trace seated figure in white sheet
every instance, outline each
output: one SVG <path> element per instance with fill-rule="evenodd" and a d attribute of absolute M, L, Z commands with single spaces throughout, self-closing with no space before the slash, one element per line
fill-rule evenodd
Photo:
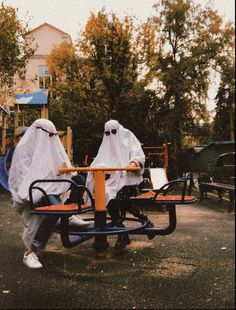
<path fill-rule="evenodd" d="M 29 196 L 29 188 L 31 183 L 38 179 L 53 179 L 72 178 L 72 174 L 58 174 L 58 169 L 62 167 L 71 167 L 71 164 L 57 133 L 55 126 L 51 121 L 44 119 L 38 119 L 30 126 L 15 148 L 9 173 L 9 185 L 13 201 L 13 206 L 21 215 L 24 225 L 23 235 L 22 238 L 27 250 L 24 255 L 23 262 L 28 268 L 41 268 L 42 266 L 37 256 L 37 251 L 45 246 L 51 234 L 53 227 L 49 224 L 45 226 L 41 227 L 43 222 L 47 220 L 50 216 L 36 215 L 30 213 Z M 45 190 L 47 194 L 52 195 L 57 202 L 62 201 L 70 186 L 70 183 L 57 183 L 43 183 L 39 186 Z M 73 215 L 70 219 L 72 224 L 83 225 L 88 225 L 88 223 Z M 34 191 L 33 198 L 35 203 L 41 203 L 42 195 L 41 191 Z"/>
<path fill-rule="evenodd" d="M 117 171 L 107 172 L 106 179 L 106 202 L 107 208 L 111 216 L 114 226 L 123 227 L 121 212 L 127 210 L 140 219 L 144 220 L 148 220 L 146 216 L 140 212 L 140 210 L 129 204 L 127 199 L 127 203 L 123 202 L 119 204 L 119 200 L 123 196 L 130 196 L 134 195 L 134 187 L 129 187 L 130 185 L 138 187 L 143 180 L 142 174 L 144 172 L 145 156 L 139 141 L 131 131 L 125 128 L 116 120 L 110 120 L 105 123 L 103 139 L 98 151 L 97 155 L 91 164 L 91 167 L 141 167 L 141 170 L 135 171 Z M 131 241 L 127 234 L 119 234 L 115 247 L 117 249 L 125 248 Z M 87 177 L 86 185 L 92 193 L 94 190 L 93 174 L 89 173 Z M 148 227 L 152 227 L 154 226 L 149 220 L 148 223 Z M 150 233 L 149 238 L 154 238 Z"/>

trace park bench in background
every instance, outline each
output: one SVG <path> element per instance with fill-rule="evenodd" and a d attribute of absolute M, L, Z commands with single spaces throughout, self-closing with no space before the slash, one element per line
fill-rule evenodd
<path fill-rule="evenodd" d="M 219 197 L 222 202 L 222 196 L 225 192 L 229 193 L 230 202 L 228 211 L 232 211 L 235 201 L 235 155 L 234 151 L 229 153 L 226 153 L 219 156 L 214 167 L 213 168 L 210 174 L 206 175 L 199 176 L 198 180 L 199 184 L 200 196 L 200 200 L 208 196 L 206 192 L 217 191 Z"/>

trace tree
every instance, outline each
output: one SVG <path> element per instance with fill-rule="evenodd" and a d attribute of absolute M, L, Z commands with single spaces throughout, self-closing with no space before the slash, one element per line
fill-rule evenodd
<path fill-rule="evenodd" d="M 133 36 L 134 28 L 131 18 L 125 17 L 123 21 L 120 21 L 116 15 L 112 13 L 111 20 L 104 10 L 102 10 L 96 15 L 92 13 L 86 25 L 85 30 L 82 35 L 82 40 L 78 43 L 83 56 L 89 61 L 94 70 L 95 83 L 99 84 L 102 83 L 109 105 L 109 114 L 115 115 L 122 95 L 131 90 L 134 83 L 137 79 L 138 75 L 138 50 Z"/>
<path fill-rule="evenodd" d="M 77 97 L 86 98 L 87 94 L 87 90 L 90 89 L 91 79 L 91 75 L 89 71 L 91 68 L 87 64 L 86 60 L 78 55 L 76 47 L 72 43 L 66 42 L 62 42 L 61 44 L 53 48 L 50 54 L 46 60 L 49 71 L 53 78 L 53 84 L 52 82 L 51 92 L 56 94 L 55 95 L 60 98 L 69 98 L 73 101 Z"/>
<path fill-rule="evenodd" d="M 78 145 L 82 145 L 85 150 L 92 148 L 94 153 L 100 139 L 104 122 L 112 116 L 134 132 L 145 144 L 151 143 L 157 145 L 166 142 L 171 142 L 174 155 L 175 165 L 178 169 L 177 174 L 181 174 L 181 154 L 184 135 L 198 136 L 209 132 L 206 102 L 209 83 L 210 70 L 219 68 L 223 63 L 222 58 L 229 43 L 230 31 L 222 27 L 222 20 L 215 11 L 209 8 L 203 9 L 192 1 L 162 0 L 160 4 L 160 11 L 150 21 L 135 29 L 131 18 L 127 17 L 121 22 L 114 13 L 110 16 L 103 10 L 96 15 L 91 14 L 77 47 L 67 43 L 55 48 L 48 62 L 49 69 L 54 77 L 53 88 L 58 105 L 51 106 L 51 111 L 56 119 L 60 120 L 56 112 L 57 107 L 66 123 L 71 121 Z M 146 87 L 155 80 L 157 82 L 155 90 Z"/>
<path fill-rule="evenodd" d="M 203 8 L 199 5 L 197 5 L 191 0 L 162 0 L 155 7 L 157 14 L 151 20 L 148 26 L 156 30 L 156 35 L 157 41 L 156 50 L 151 49 L 151 53 L 146 47 L 146 54 L 149 59 L 154 59 L 154 61 L 147 61 L 150 71 L 147 73 L 158 80 L 157 91 L 158 96 L 163 102 L 165 108 L 168 121 L 164 121 L 167 124 L 178 167 L 178 174 L 182 174 L 182 169 L 181 156 L 183 135 L 187 133 L 191 133 L 195 134 L 198 129 L 200 124 L 196 120 L 206 121 L 207 114 L 206 105 L 207 93 L 210 81 L 210 73 L 211 69 L 215 69 L 217 65 L 217 58 L 224 52 L 227 47 L 227 38 L 224 37 L 224 30 L 222 18 L 212 8 L 208 7 Z"/>
<path fill-rule="evenodd" d="M 222 71 L 221 82 L 215 99 L 216 101 L 216 113 L 214 121 L 213 139 L 218 140 L 235 140 L 235 66 L 233 61 L 228 68 L 224 67 L 224 71 Z"/>
<path fill-rule="evenodd" d="M 233 24 L 229 23 L 225 26 L 224 37 L 227 39 L 226 44 L 226 48 L 224 52 L 218 57 L 217 62 L 218 71 L 220 74 L 221 80 L 217 95 L 215 99 L 216 103 L 216 114 L 214 120 L 213 139 L 220 140 L 235 140 L 235 53 L 234 55 L 235 38 L 234 40 L 235 30 Z"/>
<path fill-rule="evenodd" d="M 9 6 L 5 6 L 2 2 L 0 9 L 0 88 L 5 87 L 7 88 L 13 86 L 13 78 L 16 73 L 20 73 L 24 68 L 26 64 L 28 59 L 33 55 L 34 51 L 30 46 L 30 41 L 25 39 L 28 32 L 27 25 L 23 25 L 17 16 L 17 11 L 13 8 Z"/>
<path fill-rule="evenodd" d="M 214 119 L 214 123 L 213 138 L 215 140 L 223 141 L 227 141 L 230 140 L 230 124 L 229 120 L 230 110 L 230 103 L 228 99 L 229 98 L 229 94 L 227 90 L 224 85 L 220 85 L 216 98 L 216 115 Z"/>
<path fill-rule="evenodd" d="M 73 140 L 75 160 L 81 162 L 81 158 L 86 152 L 91 157 L 95 156 L 102 137 L 104 122 L 112 116 L 132 130 L 136 130 L 138 134 L 145 136 L 139 124 L 140 120 L 137 116 L 139 114 L 145 123 L 146 116 L 149 112 L 149 105 L 153 99 L 151 95 L 146 94 L 143 83 L 137 81 L 138 73 L 137 69 L 138 63 L 138 54 L 133 52 L 137 49 L 136 41 L 132 41 L 133 35 L 131 30 L 133 26 L 131 20 L 127 17 L 123 23 L 112 13 L 110 22 L 108 15 L 103 11 L 96 16 L 91 14 L 90 18 L 83 33 L 77 50 L 75 46 L 69 43 L 63 43 L 53 49 L 47 60 L 47 64 L 51 75 L 53 76 L 52 93 L 55 99 L 50 102 L 50 117 L 56 123 L 62 124 L 61 119 L 65 120 L 63 124 L 72 126 L 74 134 Z M 80 152 L 76 151 L 80 148 Z"/>
<path fill-rule="evenodd" d="M 72 43 L 64 42 L 53 49 L 47 60 L 48 69 L 53 78 L 53 82 L 50 91 L 52 95 L 50 102 L 50 117 L 55 124 L 57 128 L 63 129 L 67 126 L 71 126 L 73 131 L 73 150 L 74 148 L 73 158 L 76 163 L 82 163 L 85 155 L 89 155 L 90 158 L 95 156 L 101 137 L 103 123 L 107 113 L 107 106 L 103 98 L 103 93 L 99 84 L 94 85 L 94 68 L 90 65 L 88 60 L 78 55 L 77 49 Z"/>

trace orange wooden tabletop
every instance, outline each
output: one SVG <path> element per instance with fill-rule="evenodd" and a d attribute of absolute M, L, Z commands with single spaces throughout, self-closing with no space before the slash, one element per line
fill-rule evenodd
<path fill-rule="evenodd" d="M 142 169 L 139 167 L 68 167 L 66 168 L 60 168 L 59 171 L 61 173 L 63 173 L 77 171 L 83 171 L 87 172 L 92 171 L 137 171 Z"/>

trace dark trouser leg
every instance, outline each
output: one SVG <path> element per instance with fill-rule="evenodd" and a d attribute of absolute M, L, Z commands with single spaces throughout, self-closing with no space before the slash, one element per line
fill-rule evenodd
<path fill-rule="evenodd" d="M 132 205 L 128 200 L 111 200 L 108 205 L 107 208 L 112 220 L 115 226 L 121 225 L 119 224 L 122 223 L 123 218 L 125 217 L 126 211 L 128 211 L 135 217 L 141 220 L 147 220 L 147 216 L 140 212 L 140 209 L 136 206 Z"/>
<path fill-rule="evenodd" d="M 46 245 L 57 222 L 59 218 L 59 216 L 57 215 L 46 215 L 44 219 L 38 229 L 34 238 L 32 245 L 33 250 L 36 251 L 38 250 L 36 249 L 43 249 Z M 58 197 L 51 195 L 49 195 L 49 204 L 51 205 L 60 203 Z"/>
<path fill-rule="evenodd" d="M 108 204 L 107 206 L 108 212 L 111 218 L 112 222 L 113 226 L 124 227 L 120 225 L 122 224 L 123 226 L 122 221 L 121 214 L 120 210 L 119 201 L 112 199 Z"/>
<path fill-rule="evenodd" d="M 138 207 L 127 201 L 124 206 L 125 206 L 127 212 L 128 210 L 132 215 L 140 220 L 148 221 L 148 217 L 142 213 Z"/>
<path fill-rule="evenodd" d="M 154 228 L 154 224 L 150 221 L 146 215 L 142 213 L 138 207 L 127 201 L 127 203 L 125 205 L 126 210 L 128 211 L 135 217 L 142 221 L 148 222 L 146 227 L 149 228 Z M 150 231 L 147 235 L 148 239 L 152 239 L 156 236 L 155 233 L 151 232 Z"/>
<path fill-rule="evenodd" d="M 139 208 L 131 203 L 127 200 L 111 200 L 108 205 L 107 208 L 113 222 L 115 226 L 121 227 L 125 227 L 124 226 L 122 223 L 123 218 L 122 215 L 124 216 L 127 210 L 128 211 L 132 214 L 132 215 L 140 220 L 144 221 L 148 221 L 148 217 L 141 212 Z"/>
<path fill-rule="evenodd" d="M 83 196 L 84 190 L 82 189 L 76 189 L 72 184 L 71 189 L 71 191 L 69 199 L 64 203 L 67 204 L 74 203 L 78 203 L 78 202 L 82 204 L 83 202 L 82 198 Z M 72 180 L 78 185 L 85 185 L 85 177 L 83 175 L 79 174 L 76 174 L 78 175 L 72 177 Z"/>
<path fill-rule="evenodd" d="M 111 217 L 113 225 L 119 227 L 125 227 L 123 223 L 122 222 L 122 218 L 120 208 L 121 201 L 117 200 L 111 200 L 107 206 L 108 211 Z M 127 245 L 131 243 L 131 241 L 128 235 L 129 234 L 124 233 L 122 234 L 118 234 L 118 237 L 115 245 L 115 249 L 119 250 L 124 249 Z"/>

